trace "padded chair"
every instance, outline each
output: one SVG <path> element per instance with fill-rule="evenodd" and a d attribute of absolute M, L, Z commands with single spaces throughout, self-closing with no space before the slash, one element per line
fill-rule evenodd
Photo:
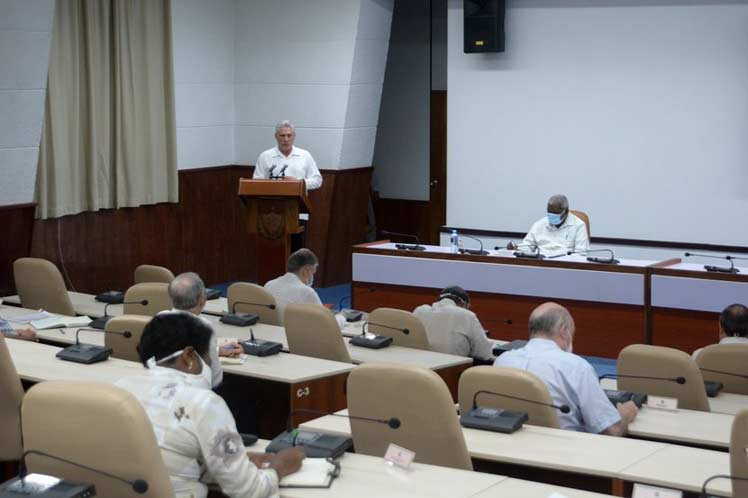
<path fill-rule="evenodd" d="M 238 282 L 229 286 L 227 291 L 228 307 L 229 312 L 235 311 L 249 313 L 256 313 L 259 317 L 259 322 L 271 325 L 281 325 L 279 314 L 275 298 L 261 286 L 252 283 Z M 246 304 L 241 303 L 256 303 L 267 306 L 261 306 Z M 239 303 L 234 307 L 235 303 Z M 268 306 L 272 306 L 272 310 Z"/>
<path fill-rule="evenodd" d="M 714 344 L 704 348 L 696 358 L 696 362 L 705 380 L 721 382 L 724 386 L 723 391 L 738 394 L 748 394 L 748 344 Z M 737 375 L 720 374 L 713 371 L 729 372 Z"/>
<path fill-rule="evenodd" d="M 748 410 L 743 410 L 736 415 L 733 421 L 731 433 L 730 452 L 730 475 L 748 479 L 748 453 L 745 448 L 748 448 Z M 737 497 L 741 497 L 748 496 L 748 481 L 742 480 L 732 480 L 732 496 Z"/>
<path fill-rule="evenodd" d="M 532 373 L 517 368 L 485 366 L 478 366 L 467 369 L 459 378 L 458 396 L 461 413 L 466 413 L 473 409 L 473 401 L 475 394 L 479 391 L 489 391 L 527 399 L 549 404 L 554 403 L 545 383 Z M 481 392 L 477 397 L 477 404 L 481 406 L 516 411 L 526 412 L 529 417 L 529 424 L 554 428 L 559 428 L 558 413 L 556 409 L 509 398 L 501 397 Z"/>
<path fill-rule="evenodd" d="M 118 334 L 105 334 L 105 346 L 112 349 L 112 357 L 131 361 L 140 362 L 140 357 L 137 351 L 137 345 L 139 344 L 144 328 L 151 320 L 151 316 L 135 315 L 122 315 L 112 318 L 108 321 L 105 328 L 107 332 L 130 332 L 132 336 L 128 338 Z"/>
<path fill-rule="evenodd" d="M 286 335 L 290 352 L 295 354 L 348 363 L 353 363 L 334 315 L 325 307 L 313 304 L 291 304 L 285 308 L 285 325 Z"/>
<path fill-rule="evenodd" d="M 402 424 L 395 430 L 384 424 L 354 419 L 350 420 L 353 439 L 356 452 L 380 457 L 384 455 L 389 444 L 393 443 L 415 452 L 415 462 L 469 470 L 473 469 L 470 457 L 451 395 L 444 381 L 434 372 L 424 368 L 399 364 L 371 363 L 358 366 L 350 373 L 347 383 L 348 405 L 350 415 L 383 419 L 398 418 Z"/>
<path fill-rule="evenodd" d="M 21 425 L 21 404 L 24 393 L 19 376 L 16 370 L 7 346 L 4 335 L 0 334 L 0 397 L 1 401 L 0 406 L 0 462 L 14 461 L 19 460 L 22 454 Z"/>
<path fill-rule="evenodd" d="M 13 263 L 14 277 L 22 307 L 32 309 L 43 309 L 49 312 L 70 316 L 76 316 L 74 309 L 63 278 L 57 267 L 48 260 L 36 258 L 20 258 Z"/>
<path fill-rule="evenodd" d="M 377 308 L 369 314 L 367 330 L 372 333 L 393 338 L 393 345 L 424 350 L 432 350 L 424 325 L 419 318 L 410 312 L 398 309 L 390 308 Z M 385 327 L 390 327 L 398 329 L 407 329 L 408 333 L 401 332 Z M 384 327 L 376 326 L 376 324 L 386 325 Z"/>
<path fill-rule="evenodd" d="M 588 214 L 586 212 L 575 210 L 570 210 L 570 212 L 579 218 L 585 223 L 587 231 L 588 237 L 591 237 L 590 222 Z"/>
<path fill-rule="evenodd" d="M 172 309 L 173 305 L 170 297 L 168 293 L 168 284 L 164 283 L 139 283 L 129 288 L 126 292 L 124 298 L 125 303 L 129 302 L 147 300 L 148 304 L 144 306 L 138 302 L 130 304 L 124 304 L 124 314 L 129 315 L 135 315 L 154 316 L 161 311 Z"/>
<path fill-rule="evenodd" d="M 151 422 L 137 399 L 129 393 L 110 384 L 90 382 L 50 381 L 37 384 L 28 391 L 21 408 L 25 451 L 35 450 L 72 461 L 128 480 L 143 479 L 148 483 L 148 492 L 138 495 L 129 484 L 40 455 L 27 455 L 25 461 L 29 471 L 61 477 L 69 480 L 94 484 L 98 496 L 138 498 L 142 497 L 161 498 L 175 495 L 158 446 Z"/>
<path fill-rule="evenodd" d="M 627 375 L 671 378 L 683 376 L 686 382 L 682 384 L 673 381 L 641 379 L 619 377 L 617 389 L 673 398 L 678 398 L 678 408 L 709 412 L 710 410 L 702 375 L 696 364 L 687 353 L 673 348 L 640 344 L 626 346 L 620 353 L 617 362 L 617 371 L 619 375 Z"/>
<path fill-rule="evenodd" d="M 147 265 L 140 265 L 135 269 L 134 276 L 134 284 L 145 283 L 163 283 L 170 284 L 175 277 L 170 270 L 164 267 L 152 265 Z"/>

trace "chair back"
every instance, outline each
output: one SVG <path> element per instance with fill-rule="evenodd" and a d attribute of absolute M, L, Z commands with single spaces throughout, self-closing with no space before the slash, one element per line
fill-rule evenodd
<path fill-rule="evenodd" d="M 21 425 L 21 404 L 24 393 L 19 376 L 16 370 L 7 346 L 4 335 L 0 334 L 0 397 L 1 401 L 0 406 L 0 462 L 19 460 L 22 454 Z"/>
<path fill-rule="evenodd" d="M 469 470 L 473 468 L 451 394 L 442 378 L 434 372 L 424 368 L 401 364 L 371 363 L 358 366 L 349 374 L 347 385 L 349 415 L 382 419 L 398 418 L 401 424 L 399 428 L 394 429 L 385 424 L 360 420 L 351 419 L 351 428 L 356 452 L 380 457 L 384 456 L 390 442 L 415 452 L 415 462 Z"/>
<path fill-rule="evenodd" d="M 353 363 L 336 320 L 331 312 L 323 306 L 312 304 L 291 304 L 286 307 L 284 320 L 287 339 L 290 353 L 342 362 Z"/>
<path fill-rule="evenodd" d="M 746 450 L 748 447 L 748 410 L 742 410 L 734 418 L 731 431 L 730 452 L 730 475 L 748 479 L 748 453 Z M 748 496 L 748 481 L 744 480 L 732 480 L 732 496 L 737 497 L 741 497 Z"/>
<path fill-rule="evenodd" d="M 554 408 L 486 393 L 481 393 L 475 396 L 479 391 L 487 391 L 526 399 L 548 404 L 554 403 L 545 383 L 532 373 L 519 369 L 507 367 L 477 366 L 464 371 L 459 380 L 458 396 L 461 413 L 466 413 L 473 409 L 473 402 L 474 398 L 479 406 L 515 411 L 526 412 L 529 418 L 529 424 L 554 428 L 559 428 L 558 413 Z"/>
<path fill-rule="evenodd" d="M 620 353 L 617 361 L 618 385 L 619 390 L 643 393 L 659 396 L 677 398 L 679 408 L 708 412 L 710 410 L 702 375 L 698 367 L 688 354 L 677 349 L 659 346 L 639 344 L 626 346 Z M 673 381 L 643 379 L 620 377 L 620 375 L 644 376 L 668 378 L 684 377 L 685 381 L 684 385 Z"/>
<path fill-rule="evenodd" d="M 117 358 L 130 361 L 140 362 L 140 357 L 138 353 L 137 348 L 145 326 L 150 322 L 151 317 L 140 315 L 121 315 L 110 319 L 107 323 L 105 328 L 107 332 L 130 332 L 130 338 L 120 334 L 112 333 L 105 334 L 105 346 L 112 349 L 111 356 Z"/>
<path fill-rule="evenodd" d="M 134 284 L 143 283 L 163 283 L 170 284 L 175 277 L 173 273 L 168 269 L 162 266 L 148 265 L 144 264 L 137 267 L 134 272 Z"/>
<path fill-rule="evenodd" d="M 31 309 L 43 309 L 49 312 L 70 316 L 76 315 L 63 278 L 57 267 L 48 260 L 37 258 L 20 258 L 15 261 L 13 265 L 15 284 L 23 307 Z"/>
<path fill-rule="evenodd" d="M 281 325 L 279 317 L 279 312 L 275 298 L 261 286 L 252 283 L 242 282 L 238 282 L 229 286 L 227 291 L 228 307 L 228 312 L 237 311 L 235 312 L 254 313 L 259 316 L 259 322 L 271 325 Z M 243 303 L 256 303 L 259 305 L 247 304 Z M 272 309 L 267 306 L 272 306 Z"/>
<path fill-rule="evenodd" d="M 570 212 L 576 216 L 584 222 L 586 226 L 588 237 L 588 238 L 591 237 L 590 222 L 589 216 L 586 212 L 575 210 L 570 210 Z"/>
<path fill-rule="evenodd" d="M 412 313 L 404 310 L 389 308 L 377 308 L 369 314 L 368 322 L 370 322 L 367 328 L 369 332 L 388 337 L 392 337 L 394 345 L 411 348 L 425 350 L 432 350 L 430 346 L 424 325 L 419 318 Z M 396 329 L 405 329 L 407 333 L 392 329 L 387 327 L 392 327 Z M 377 324 L 385 325 L 385 327 L 378 326 Z"/>
<path fill-rule="evenodd" d="M 159 312 L 172 309 L 173 305 L 168 292 L 168 284 L 164 283 L 141 283 L 134 285 L 127 290 L 124 297 L 124 302 L 133 304 L 124 304 L 124 314 L 133 315 L 155 316 Z M 145 306 L 139 302 L 143 300 L 149 301 Z M 131 302 L 138 301 L 135 303 Z"/>
<path fill-rule="evenodd" d="M 136 398 L 129 393 L 113 385 L 93 382 L 50 381 L 37 384 L 28 391 L 21 408 L 25 451 L 35 450 L 72 461 L 128 480 L 143 479 L 149 484 L 145 494 L 137 494 L 129 484 L 75 466 L 35 454 L 26 455 L 25 461 L 30 472 L 52 475 L 69 480 L 94 484 L 98 496 L 133 498 L 147 497 L 160 498 L 175 495 L 154 433 L 152 423 Z"/>
<path fill-rule="evenodd" d="M 721 382 L 724 386 L 724 392 L 748 395 L 748 344 L 715 344 L 706 347 L 699 353 L 696 362 L 705 380 Z M 721 374 L 716 372 L 728 372 L 736 375 Z"/>

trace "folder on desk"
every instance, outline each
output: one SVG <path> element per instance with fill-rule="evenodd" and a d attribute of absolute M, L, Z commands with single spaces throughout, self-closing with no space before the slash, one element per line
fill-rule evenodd
<path fill-rule="evenodd" d="M 91 318 L 84 316 L 74 317 L 58 315 L 55 315 L 50 317 L 32 321 L 30 323 L 35 329 L 40 330 L 58 328 L 87 327 L 92 322 Z"/>
<path fill-rule="evenodd" d="M 279 484 L 280 488 L 329 488 L 334 480 L 340 473 L 340 465 L 330 459 L 322 458 L 307 458 L 303 460 L 301 468 L 298 472 L 286 476 L 282 478 Z"/>

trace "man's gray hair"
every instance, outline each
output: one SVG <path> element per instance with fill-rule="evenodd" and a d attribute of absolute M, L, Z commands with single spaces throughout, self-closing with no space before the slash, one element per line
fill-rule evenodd
<path fill-rule="evenodd" d="M 571 329 L 573 326 L 573 318 L 566 308 L 552 303 L 546 303 L 533 310 L 529 319 L 529 329 L 530 337 L 541 336 L 554 337 L 563 329 Z"/>
<path fill-rule="evenodd" d="M 189 272 L 178 275 L 169 285 L 168 291 L 172 301 L 174 308 L 185 311 L 193 309 L 198 305 L 205 294 L 205 285 L 201 278 L 195 272 Z"/>
<path fill-rule="evenodd" d="M 563 210 L 567 210 L 569 207 L 569 203 L 568 199 L 565 195 L 561 194 L 557 194 L 550 197 L 548 201 L 548 205 L 552 206 L 557 207 Z"/>
<path fill-rule="evenodd" d="M 287 271 L 291 273 L 298 273 L 304 266 L 311 265 L 318 265 L 318 259 L 312 251 L 306 248 L 302 248 L 291 254 L 287 263 Z"/>
<path fill-rule="evenodd" d="M 275 128 L 275 132 L 277 133 L 283 128 L 290 128 L 294 133 L 295 131 L 295 126 L 288 120 L 284 120 L 276 124 Z"/>

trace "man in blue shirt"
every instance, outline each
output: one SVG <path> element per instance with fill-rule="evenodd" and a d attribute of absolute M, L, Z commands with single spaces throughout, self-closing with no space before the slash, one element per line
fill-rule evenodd
<path fill-rule="evenodd" d="M 560 428 L 616 436 L 625 435 L 628 426 L 635 418 L 638 411 L 636 405 L 631 401 L 614 407 L 608 399 L 601 387 L 597 376 L 592 366 L 583 358 L 572 353 L 572 346 L 575 329 L 573 318 L 565 308 L 555 303 L 549 302 L 538 306 L 531 314 L 529 321 L 530 340 L 525 347 L 504 353 L 495 360 L 494 366 L 511 367 L 529 371 L 544 381 L 555 404 L 570 406 L 569 414 L 559 413 Z"/>

